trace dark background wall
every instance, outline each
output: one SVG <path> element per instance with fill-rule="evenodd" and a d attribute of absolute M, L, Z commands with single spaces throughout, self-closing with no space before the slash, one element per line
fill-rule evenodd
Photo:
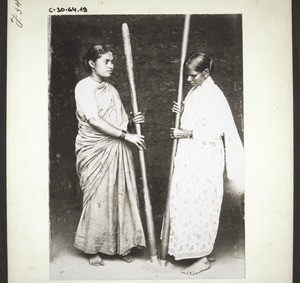
<path fill-rule="evenodd" d="M 108 81 L 117 88 L 127 112 L 131 111 L 128 80 L 126 68 L 121 30 L 122 23 L 126 22 L 130 28 L 134 66 L 135 80 L 140 111 L 145 111 L 146 121 L 142 131 L 145 136 L 147 145 L 146 156 L 146 163 L 156 229 L 159 230 L 166 199 L 168 175 L 171 152 L 171 141 L 169 137 L 169 129 L 174 123 L 175 116 L 171 112 L 172 101 L 176 100 L 177 94 L 182 35 L 184 15 L 98 15 L 96 16 L 53 16 L 49 18 L 50 38 L 49 60 L 50 74 L 49 78 L 50 164 L 50 198 L 55 199 L 59 198 L 72 199 L 80 204 L 80 192 L 77 186 L 75 167 L 74 142 L 77 132 L 77 124 L 75 113 L 74 87 L 79 80 L 87 76 L 82 64 L 82 57 L 89 46 L 95 44 L 105 44 L 110 45 L 116 58 L 114 74 Z M 243 139 L 243 73 L 242 50 L 242 15 L 192 15 L 189 38 L 188 53 L 197 50 L 207 52 L 215 60 L 215 71 L 212 76 L 217 85 L 222 89 L 230 104 L 239 133 Z M 228 225 L 235 225 L 240 222 L 243 212 L 243 202 L 226 187 L 225 191 L 222 218 Z M 138 159 L 136 159 L 137 176 L 139 177 Z M 184 85 L 184 93 L 188 91 L 188 86 Z M 136 158 L 136 150 L 132 148 Z M 140 185 L 140 178 L 136 179 Z M 142 206 L 142 192 L 140 192 Z"/>

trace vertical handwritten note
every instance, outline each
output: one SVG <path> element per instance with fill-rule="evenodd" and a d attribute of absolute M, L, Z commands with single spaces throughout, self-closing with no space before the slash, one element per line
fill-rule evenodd
<path fill-rule="evenodd" d="M 21 9 L 22 5 L 20 0 L 15 0 L 14 3 L 14 11 L 11 15 L 11 22 L 15 23 L 17 27 L 22 28 L 23 26 L 22 22 L 22 18 L 21 17 L 23 13 Z"/>

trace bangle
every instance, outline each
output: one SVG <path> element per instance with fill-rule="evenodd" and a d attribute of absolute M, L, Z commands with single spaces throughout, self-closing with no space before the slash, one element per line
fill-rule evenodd
<path fill-rule="evenodd" d="M 125 130 L 122 130 L 122 132 L 120 136 L 118 137 L 123 140 L 124 140 L 127 133 Z"/>
<path fill-rule="evenodd" d="M 189 131 L 188 133 L 188 137 L 189 139 L 193 139 L 193 131 Z"/>

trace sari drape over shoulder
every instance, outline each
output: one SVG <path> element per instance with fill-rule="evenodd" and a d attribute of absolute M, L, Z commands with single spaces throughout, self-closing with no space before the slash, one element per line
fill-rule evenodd
<path fill-rule="evenodd" d="M 76 159 L 76 167 L 83 196 L 83 208 L 76 234 L 74 246 L 85 252 L 93 254 L 99 252 L 111 255 L 116 254 L 126 254 L 135 246 L 145 246 L 145 238 L 139 211 L 139 207 L 132 153 L 126 141 L 103 134 L 91 127 L 87 120 L 90 114 L 96 111 L 98 116 L 117 128 L 127 130 L 128 118 L 120 99 L 119 94 L 113 86 L 106 82 L 97 82 L 89 77 L 79 82 L 75 90 L 76 106 L 77 104 L 78 133 L 75 144 Z M 96 104 L 89 106 L 86 101 Z M 80 103 L 84 98 L 86 102 Z"/>
<path fill-rule="evenodd" d="M 243 147 L 233 119 L 231 111 L 227 101 L 221 90 L 215 84 L 210 76 L 202 85 L 191 89 L 184 102 L 184 111 L 181 118 L 181 128 L 194 131 L 193 139 L 185 139 L 179 140 L 177 152 L 174 161 L 174 170 L 170 194 L 170 225 L 169 254 L 174 256 L 178 260 L 188 258 L 200 258 L 208 255 L 212 252 L 217 234 L 223 195 L 223 174 L 226 163 L 227 173 L 230 178 L 243 178 Z"/>

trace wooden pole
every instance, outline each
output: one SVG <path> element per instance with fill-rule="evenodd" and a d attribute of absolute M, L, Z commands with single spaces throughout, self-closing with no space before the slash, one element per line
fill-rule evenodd
<path fill-rule="evenodd" d="M 161 251 L 161 264 L 166 265 L 166 259 L 168 251 L 169 236 L 170 230 L 170 193 L 172 181 L 174 165 L 174 156 L 175 158 L 178 143 L 178 139 L 174 139 L 173 142 L 171 160 L 169 176 L 168 187 L 168 192 L 167 199 L 162 228 Z M 183 33 L 182 46 L 181 59 L 179 79 L 178 92 L 177 101 L 180 106 L 182 102 L 183 76 L 184 63 L 186 55 L 188 42 L 188 37 L 190 22 L 190 15 L 186 15 L 185 18 Z M 179 128 L 180 124 L 180 114 L 176 114 L 175 124 L 175 128 Z"/>
<path fill-rule="evenodd" d="M 157 255 L 155 235 L 155 231 L 153 219 L 151 202 L 150 197 L 147 179 L 146 169 L 145 162 L 144 149 L 139 150 L 139 156 L 141 171 L 141 175 L 143 183 L 143 188 L 145 207 L 146 221 L 147 227 L 150 256 L 151 261 L 157 261 Z M 128 27 L 126 23 L 123 23 L 122 28 L 122 33 L 125 53 L 129 80 L 131 92 L 131 99 L 133 114 L 135 115 L 138 111 L 137 97 L 135 87 L 134 80 L 133 63 L 131 46 L 130 41 L 130 36 Z M 141 124 L 135 124 L 136 133 L 141 135 Z"/>

